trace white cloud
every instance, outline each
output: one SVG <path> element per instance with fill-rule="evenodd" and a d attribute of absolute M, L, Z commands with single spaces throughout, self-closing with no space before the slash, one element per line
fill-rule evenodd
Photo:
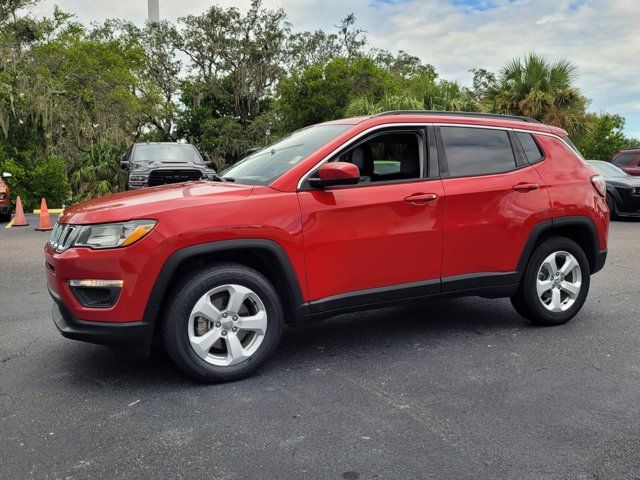
<path fill-rule="evenodd" d="M 640 36 L 637 29 L 640 24 L 640 9 L 637 0 L 504 0 L 482 3 L 482 9 L 456 4 L 449 0 L 351 0 L 264 0 L 268 8 L 283 7 L 295 29 L 330 29 L 350 12 L 355 13 L 361 26 L 369 32 L 370 43 L 374 46 L 395 51 L 403 49 L 434 65 L 443 77 L 469 83 L 471 79 L 468 69 L 482 67 L 497 71 L 506 60 L 535 51 L 551 59 L 568 58 L 578 67 L 578 85 L 593 101 L 592 110 L 618 112 L 627 117 L 629 134 L 640 132 L 640 112 L 636 106 L 640 97 Z M 87 22 L 113 17 L 127 18 L 142 23 L 146 17 L 147 1 L 112 0 L 108 2 L 89 2 L 82 0 L 45 0 L 36 10 L 40 13 L 48 13 L 56 2 L 63 10 L 78 14 L 80 21 Z M 160 0 L 162 18 L 173 19 L 190 13 L 199 14 L 213 3 L 209 0 L 192 0 L 188 2 Z M 250 0 L 222 0 L 215 4 L 245 8 Z"/>

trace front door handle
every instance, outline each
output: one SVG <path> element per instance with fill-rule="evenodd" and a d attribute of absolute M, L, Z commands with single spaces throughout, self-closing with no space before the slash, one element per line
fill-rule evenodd
<path fill-rule="evenodd" d="M 523 192 L 539 189 L 539 185 L 534 183 L 520 183 L 518 184 L 517 184 L 512 187 L 514 191 L 518 191 Z"/>
<path fill-rule="evenodd" d="M 435 201 L 438 197 L 438 195 L 433 193 L 416 193 L 405 197 L 404 201 L 416 205 L 423 205 L 430 202 Z"/>

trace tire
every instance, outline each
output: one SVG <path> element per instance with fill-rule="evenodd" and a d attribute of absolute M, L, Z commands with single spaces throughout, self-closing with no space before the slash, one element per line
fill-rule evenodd
<path fill-rule="evenodd" d="M 610 218 L 615 220 L 616 216 L 616 210 L 617 212 L 615 199 L 609 194 L 607 194 L 606 199 L 607 205 L 610 211 Z"/>
<path fill-rule="evenodd" d="M 181 370 L 196 380 L 213 383 L 232 381 L 247 377 L 261 367 L 275 351 L 280 341 L 284 328 L 284 317 L 281 301 L 274 287 L 261 273 L 240 264 L 224 263 L 212 265 L 196 270 L 180 282 L 163 315 L 162 336 L 168 355 Z M 193 313 L 200 312 L 204 317 Z M 209 346 L 213 339 L 217 340 Z"/>
<path fill-rule="evenodd" d="M 581 309 L 588 294 L 590 283 L 590 269 L 588 261 L 582 248 L 574 241 L 564 237 L 555 237 L 545 241 L 538 246 L 530 257 L 526 267 L 517 293 L 511 298 L 511 302 L 518 313 L 534 324 L 544 326 L 552 326 L 564 324 L 573 318 Z M 557 270 L 562 275 L 557 278 L 552 270 L 553 262 L 549 260 L 554 257 Z M 577 263 L 577 267 L 572 267 L 565 275 L 562 271 L 569 268 L 573 263 Z M 573 258 L 572 262 L 565 264 L 565 262 Z M 538 288 L 544 293 L 539 295 Z"/>
<path fill-rule="evenodd" d="M 9 222 L 11 219 L 11 214 L 10 212 L 6 214 L 0 214 L 0 223 Z"/>

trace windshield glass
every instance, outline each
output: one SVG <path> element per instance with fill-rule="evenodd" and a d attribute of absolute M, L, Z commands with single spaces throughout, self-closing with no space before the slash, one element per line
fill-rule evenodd
<path fill-rule="evenodd" d="M 619 177 L 624 176 L 627 174 L 616 166 L 607 162 L 593 161 L 595 162 L 588 162 L 591 166 L 595 168 L 603 177 L 608 178 Z"/>
<path fill-rule="evenodd" d="M 303 129 L 295 132 L 272 145 L 264 148 L 254 153 L 222 172 L 222 176 L 227 177 L 241 183 L 260 185 L 267 185 L 292 168 L 329 141 L 335 138 L 340 134 L 350 128 L 353 125 L 319 125 Z"/>
<path fill-rule="evenodd" d="M 165 163 L 184 163 L 188 162 L 203 163 L 202 159 L 193 145 L 187 144 L 139 144 L 134 147 L 133 161 L 155 161 Z"/>

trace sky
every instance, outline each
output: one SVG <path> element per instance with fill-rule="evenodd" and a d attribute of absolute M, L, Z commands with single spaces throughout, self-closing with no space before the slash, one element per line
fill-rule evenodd
<path fill-rule="evenodd" d="M 283 7 L 294 30 L 330 30 L 349 13 L 355 13 L 360 28 L 365 29 L 371 46 L 392 51 L 404 50 L 435 66 L 441 77 L 470 85 L 472 79 L 471 68 L 484 68 L 496 72 L 509 59 L 535 52 L 553 60 L 566 57 L 576 65 L 578 74 L 577 85 L 592 102 L 590 110 L 597 112 L 619 113 L 627 119 L 626 133 L 640 140 L 640 0 L 317 0 L 262 0 L 267 8 Z M 32 13 L 48 15 L 56 4 L 63 10 L 74 14 L 84 23 L 117 17 L 143 24 L 147 16 L 147 0 L 120 0 L 98 1 L 76 0 L 42 0 Z M 250 0 L 160 0 L 161 19 L 174 20 L 181 16 L 201 13 L 213 4 L 246 8 Z"/>

